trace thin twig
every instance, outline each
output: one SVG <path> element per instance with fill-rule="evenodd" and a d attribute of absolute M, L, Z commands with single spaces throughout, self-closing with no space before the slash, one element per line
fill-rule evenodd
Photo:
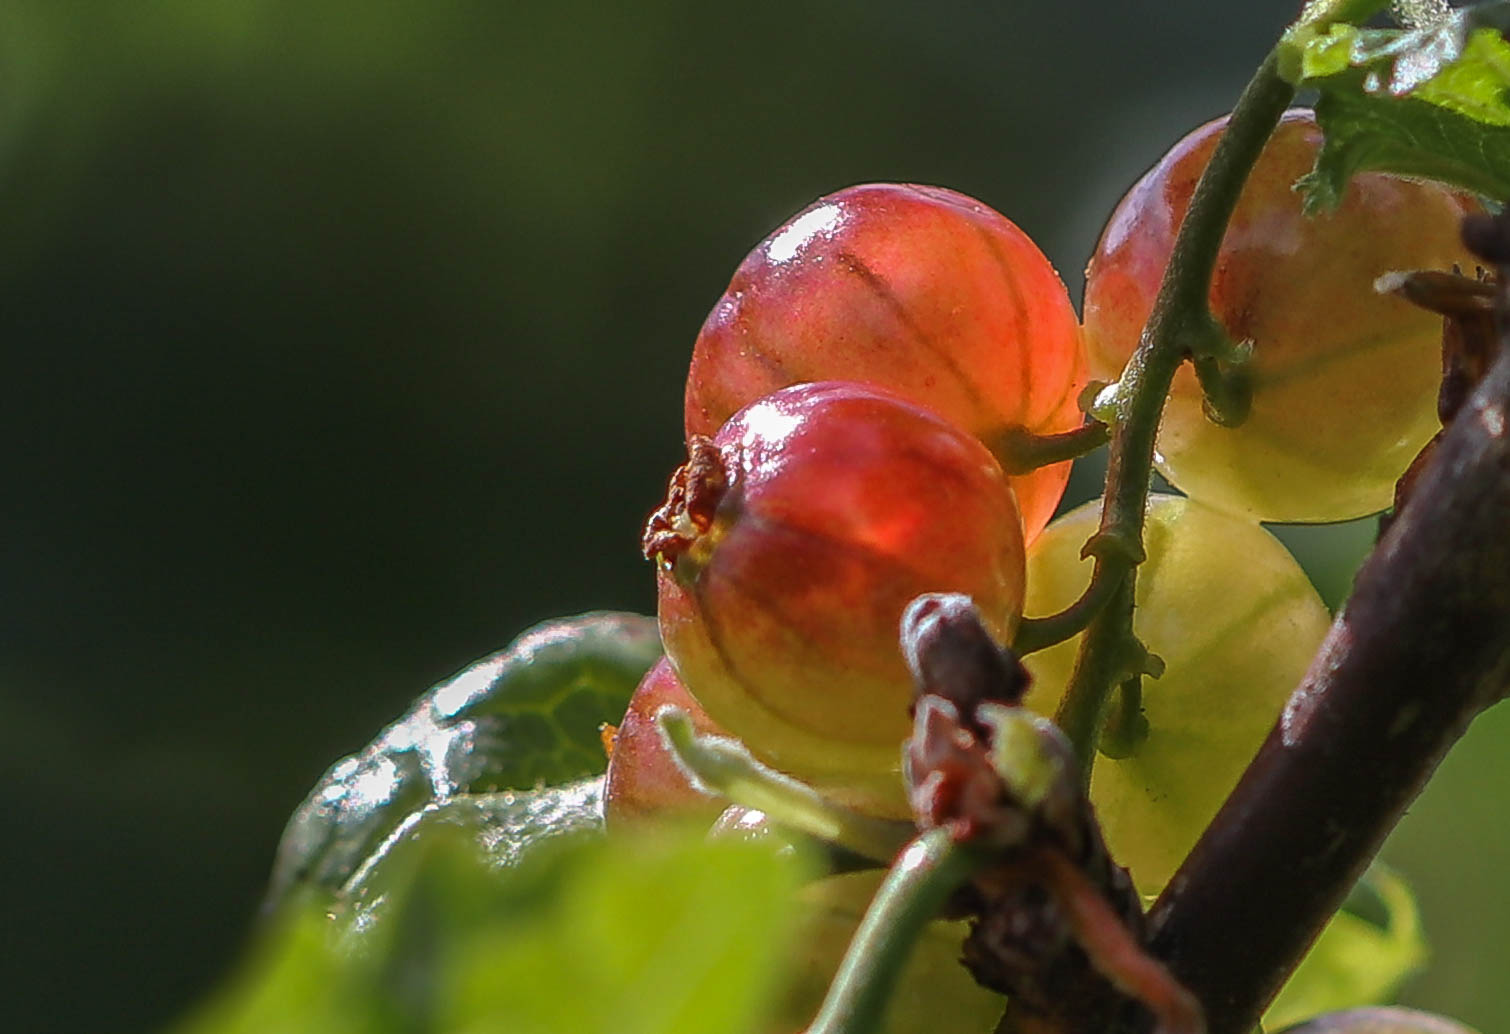
<path fill-rule="evenodd" d="M 1094 617 L 1102 610 L 1119 584 L 1114 575 L 1104 573 L 1105 561 L 1097 561 L 1090 583 L 1080 598 L 1058 613 L 1041 617 L 1023 617 L 1012 645 L 1013 651 L 1020 657 L 1042 650 L 1069 639 L 1083 631 Z"/>
<path fill-rule="evenodd" d="M 1201 1006 L 1194 996 L 1170 975 L 1170 971 L 1148 952 L 1083 871 L 1057 850 L 1039 850 L 1034 859 L 1035 869 L 1051 888 L 1091 965 L 1120 992 L 1145 1004 L 1155 1018 L 1156 1034 L 1204 1034 L 1206 1028 Z"/>
<path fill-rule="evenodd" d="M 1231 426 L 1242 422 L 1249 400 L 1240 358 L 1246 345 L 1232 342 L 1209 308 L 1208 295 L 1215 263 L 1229 221 L 1251 169 L 1295 92 L 1281 72 L 1281 63 L 1288 54 L 1284 40 L 1265 59 L 1240 96 L 1194 190 L 1142 338 L 1119 381 L 1098 403 L 1096 412 L 1114 421 L 1100 527 L 1085 549 L 1099 561 L 1095 575 L 1117 586 L 1106 608 L 1088 623 L 1077 662 L 1056 718 L 1077 749 L 1088 782 L 1103 710 L 1114 686 L 1139 674 L 1127 662 L 1138 653 L 1131 627 L 1131 604 L 1137 567 L 1144 558 L 1142 539 L 1144 512 L 1150 488 L 1156 431 L 1176 371 L 1187 358 L 1193 361 L 1202 384 L 1207 412 L 1216 422 Z M 1310 0 L 1290 34 L 1322 32 L 1334 22 L 1360 20 L 1383 8 L 1387 0 Z"/>

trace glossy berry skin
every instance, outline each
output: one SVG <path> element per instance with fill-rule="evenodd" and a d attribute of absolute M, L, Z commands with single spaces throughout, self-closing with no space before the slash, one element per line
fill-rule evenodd
<path fill-rule="evenodd" d="M 1276 538 L 1256 524 L 1177 496 L 1152 495 L 1144 534 L 1148 559 L 1138 570 L 1133 631 L 1167 665 L 1162 677 L 1143 679 L 1142 705 L 1149 732 L 1129 757 L 1097 757 L 1090 792 L 1113 858 L 1128 868 L 1139 891 L 1148 896 L 1161 890 L 1215 813 L 1266 736 L 1292 690 L 1299 683 L 1330 624 L 1328 612 L 1300 566 Z M 1080 550 L 1099 525 L 1099 501 L 1054 520 L 1029 553 L 1026 614 L 1056 613 L 1079 597 L 1089 582 L 1093 562 L 1079 558 Z M 1038 713 L 1053 716 L 1073 668 L 1079 644 L 1079 638 L 1023 658 L 1035 680 L 1024 702 Z"/>
<path fill-rule="evenodd" d="M 632 695 L 626 713 L 614 733 L 604 789 L 604 818 L 610 830 L 639 823 L 684 820 L 710 824 L 727 804 L 693 786 L 671 754 L 656 725 L 656 714 L 664 707 L 676 707 L 688 715 L 697 731 L 707 734 L 722 733 L 682 685 L 668 659 L 663 658 L 650 668 Z"/>
<path fill-rule="evenodd" d="M 1201 389 L 1188 363 L 1178 374 L 1161 424 L 1156 455 L 1157 468 L 1177 487 L 1208 504 L 1263 520 L 1306 522 L 1333 521 L 1365 515 L 1390 505 L 1395 481 L 1439 426 L 1434 408 L 1440 378 L 1441 318 L 1374 290 L 1375 279 L 1389 271 L 1475 265 L 1459 241 L 1459 223 L 1473 203 L 1437 185 L 1370 172 L 1355 176 L 1338 211 L 1307 218 L 1292 184 L 1310 169 L 1322 136 L 1308 110 L 1287 113 L 1256 164 L 1232 217 L 1217 260 L 1209 297 L 1213 312 L 1234 340 L 1252 340 L 1254 388 L 1249 418 L 1237 428 L 1218 427 L 1203 415 Z M 1149 314 L 1192 190 L 1226 124 L 1224 118 L 1200 127 L 1181 141 L 1129 191 L 1109 221 L 1086 273 L 1085 335 L 1092 378 L 1115 381 L 1132 353 Z"/>
<path fill-rule="evenodd" d="M 801 382 L 841 379 L 871 383 L 928 407 L 990 444 L 1012 427 L 1045 434 L 1072 430 L 1082 422 L 1076 399 L 1085 382 L 1076 313 L 1054 268 L 1020 228 L 981 202 L 947 189 L 903 184 L 866 184 L 825 196 L 787 222 L 748 254 L 705 322 L 695 344 L 686 393 L 686 433 L 712 435 L 739 408 L 776 389 Z M 1068 476 L 1068 462 L 1012 478 L 1029 541 L 1054 512 Z"/>
<path fill-rule="evenodd" d="M 899 615 L 915 595 L 936 591 L 966 592 L 975 599 L 993 633 L 1008 640 L 1020 615 L 1023 579 L 1021 526 L 1007 479 L 980 442 L 931 412 L 878 389 L 839 381 L 786 388 L 740 411 L 712 440 L 694 436 L 689 463 L 676 473 L 667 502 L 650 520 L 645 552 L 659 562 L 659 623 L 664 645 L 681 678 L 714 721 L 745 742 L 754 755 L 855 805 L 890 814 L 906 811 L 899 775 L 901 743 L 908 733 L 912 686 L 898 646 Z"/>

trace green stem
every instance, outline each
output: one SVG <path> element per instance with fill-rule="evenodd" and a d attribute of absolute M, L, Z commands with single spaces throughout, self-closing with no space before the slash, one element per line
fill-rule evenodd
<path fill-rule="evenodd" d="M 945 900 L 989 858 L 966 844 L 957 843 L 948 829 L 940 826 L 921 834 L 906 848 L 876 894 L 849 947 L 820 1010 L 805 1034 L 870 1034 L 881 1029 L 885 1007 L 914 944 L 928 923 L 937 917 Z"/>
<path fill-rule="evenodd" d="M 1105 424 L 1095 420 L 1089 420 L 1080 427 L 1070 431 L 1046 435 L 1038 435 L 1021 428 L 1013 428 L 997 436 L 988 444 L 1006 474 L 1013 475 L 1023 474 L 1048 465 L 1074 459 L 1098 448 L 1109 440 L 1110 432 Z"/>
<path fill-rule="evenodd" d="M 1142 676 L 1138 675 L 1122 682 L 1100 735 L 1099 751 L 1104 755 L 1115 759 L 1131 757 L 1148 737 L 1149 724 L 1142 710 Z"/>
<path fill-rule="evenodd" d="M 1053 720 L 1075 748 L 1082 785 L 1088 787 L 1106 706 L 1112 687 L 1130 678 L 1125 654 L 1134 642 L 1130 629 L 1133 606 L 1133 579 L 1130 567 L 1126 577 L 1108 603 L 1094 618 L 1087 629 L 1067 691 Z"/>
<path fill-rule="evenodd" d="M 669 705 L 657 712 L 656 720 L 666 745 L 679 764 L 709 793 L 766 813 L 769 819 L 884 864 L 889 864 L 916 831 L 913 823 L 868 816 L 825 798 L 813 788 L 761 764 L 738 741 L 697 733 L 687 713 Z"/>
<path fill-rule="evenodd" d="M 1117 419 L 1111 442 L 1100 530 L 1087 547 L 1098 557 L 1108 578 L 1116 575 L 1117 593 L 1086 629 L 1077 664 L 1055 720 L 1076 747 L 1087 780 L 1106 703 L 1113 686 L 1132 676 L 1125 663 L 1136 644 L 1130 627 L 1136 565 L 1141 562 L 1144 513 L 1150 486 L 1155 437 L 1163 406 L 1178 367 L 1189 354 L 1215 354 L 1212 331 L 1215 321 L 1208 304 L 1209 285 L 1225 228 L 1252 167 L 1295 92 L 1278 73 L 1278 48 L 1269 54 L 1243 92 L 1196 188 L 1174 245 L 1155 305 L 1138 347 L 1124 371 L 1116 395 Z"/>
<path fill-rule="evenodd" d="M 1107 603 L 1124 572 L 1109 572 L 1105 561 L 1097 561 L 1090 583 L 1081 597 L 1061 612 L 1043 617 L 1026 617 L 1022 619 L 1012 645 L 1013 651 L 1020 657 L 1060 643 L 1082 632 Z"/>

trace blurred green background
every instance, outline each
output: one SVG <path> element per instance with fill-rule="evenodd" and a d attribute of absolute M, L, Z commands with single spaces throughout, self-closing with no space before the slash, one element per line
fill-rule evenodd
<path fill-rule="evenodd" d="M 0 658 L 0 785 L 8 841 L 0 854 L 9 1031 L 152 1030 L 180 1013 L 226 970 L 251 926 L 282 821 L 329 762 L 363 744 L 417 692 L 541 618 L 595 608 L 652 609 L 651 573 L 636 552 L 638 527 L 679 457 L 682 378 L 695 330 L 740 258 L 765 233 L 818 195 L 863 180 L 904 180 L 951 185 L 1000 208 L 1038 240 L 1078 295 L 1081 266 L 1120 191 L 1186 129 L 1225 110 L 1297 2 L 791 2 L 372 0 L 0 0 L 0 339 L 4 344 L 4 635 Z M 1409 997 L 1494 1030 L 1510 1029 L 1503 973 L 1510 838 L 1500 801 L 1510 714 L 1490 714 L 1454 755 L 1386 853 L 1417 882 L 1438 959 Z M 1293 540 L 1335 603 L 1372 532 L 1368 524 L 1296 532 Z"/>

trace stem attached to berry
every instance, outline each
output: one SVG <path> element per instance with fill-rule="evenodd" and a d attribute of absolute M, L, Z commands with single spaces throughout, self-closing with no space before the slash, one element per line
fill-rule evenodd
<path fill-rule="evenodd" d="M 1100 737 L 1100 751 L 1109 758 L 1123 758 L 1132 756 L 1149 734 L 1149 722 L 1142 710 L 1142 675 L 1126 680 L 1120 684 L 1116 702 L 1109 713 Z"/>
<path fill-rule="evenodd" d="M 1098 420 L 1088 419 L 1082 426 L 1073 430 L 1056 434 L 1038 435 L 1021 428 L 1012 428 L 986 442 L 1007 475 L 1021 475 L 1048 465 L 1078 458 L 1105 444 L 1110 438 L 1110 429 Z"/>
<path fill-rule="evenodd" d="M 1216 259 L 1229 221 L 1250 171 L 1296 91 L 1280 72 L 1285 46 L 1283 41 L 1266 58 L 1243 91 L 1193 193 L 1141 341 L 1114 389 L 1101 393 L 1113 410 L 1107 415 L 1113 427 L 1100 531 L 1086 547 L 1098 560 L 1084 608 L 1079 603 L 1041 627 L 1028 624 L 1027 648 L 1043 643 L 1046 635 L 1089 617 L 1077 664 L 1055 719 L 1076 747 L 1087 782 L 1103 717 L 1113 686 L 1132 678 L 1122 659 L 1137 649 L 1130 622 L 1137 564 L 1141 563 L 1144 511 L 1149 492 L 1156 432 L 1176 371 L 1187 358 L 1193 362 L 1205 392 L 1208 414 L 1218 423 L 1235 426 L 1245 417 L 1251 394 L 1243 372 L 1243 346 L 1231 341 L 1211 311 L 1208 299 Z M 1384 0 L 1312 0 L 1292 30 L 1318 31 L 1335 22 L 1363 18 L 1384 6 Z M 1094 608 L 1097 600 L 1111 601 L 1102 610 Z"/>
<path fill-rule="evenodd" d="M 912 823 L 882 819 L 857 812 L 828 799 L 809 786 L 760 764 L 737 741 L 698 733 L 687 714 L 674 707 L 665 707 L 655 716 L 669 751 L 686 771 L 710 793 L 767 814 L 775 823 L 795 829 L 883 864 L 890 864 L 916 830 Z"/>
<path fill-rule="evenodd" d="M 1241 780 L 1153 909 L 1154 946 L 1181 981 L 1209 1005 L 1213 1034 L 1239 1034 L 1248 1030 L 1472 717 L 1504 696 L 1510 677 L 1510 514 L 1510 377 L 1510 293 L 1500 301 L 1501 354 L 1448 428 L 1404 508 L 1357 575 L 1352 594 L 1307 675 Z M 1510 258 L 1510 220 L 1497 220 L 1497 237 Z"/>
<path fill-rule="evenodd" d="M 1059 613 L 1042 617 L 1023 617 L 1012 645 L 1014 653 L 1021 657 L 1063 642 L 1084 631 L 1093 618 L 1105 607 L 1119 583 L 1110 577 L 1101 576 L 1103 561 L 1099 561 L 1087 588 L 1080 598 Z"/>
<path fill-rule="evenodd" d="M 1149 914 L 1152 952 L 1204 1006 L 1210 1034 L 1248 1034 L 1262 1012 L 1472 717 L 1506 697 L 1510 679 L 1510 502 L 1510 334 L 1510 293 L 1502 287 L 1498 303 L 1499 355 L 1461 407 L 1403 509 L 1359 572 L 1351 595 L 1301 685 L 1234 790 Z M 1501 284 L 1510 274 L 1510 217 L 1465 223 L 1465 235 L 1482 258 L 1500 264 Z M 1087 981 L 1069 990 L 1090 1009 L 1106 987 Z M 1147 1018 L 1130 1017 L 1111 1029 L 1121 1034 L 1148 1031 Z M 1082 1034 L 1079 1028 L 1052 1022 L 1035 1027 L 1032 1034 Z"/>
<path fill-rule="evenodd" d="M 1279 74 L 1277 50 L 1270 53 L 1243 92 L 1192 197 L 1173 249 L 1154 309 L 1138 347 L 1119 381 L 1100 532 L 1092 543 L 1098 562 L 1093 581 L 1110 581 L 1109 604 L 1089 621 L 1075 671 L 1055 719 L 1075 746 L 1087 780 L 1103 715 L 1112 687 L 1132 677 L 1125 664 L 1133 638 L 1131 624 L 1135 569 L 1141 559 L 1144 510 L 1150 488 L 1155 436 L 1165 400 L 1181 362 L 1194 355 L 1216 356 L 1211 331 L 1214 321 L 1207 299 L 1215 261 L 1228 221 L 1251 168 L 1295 92 Z"/>

